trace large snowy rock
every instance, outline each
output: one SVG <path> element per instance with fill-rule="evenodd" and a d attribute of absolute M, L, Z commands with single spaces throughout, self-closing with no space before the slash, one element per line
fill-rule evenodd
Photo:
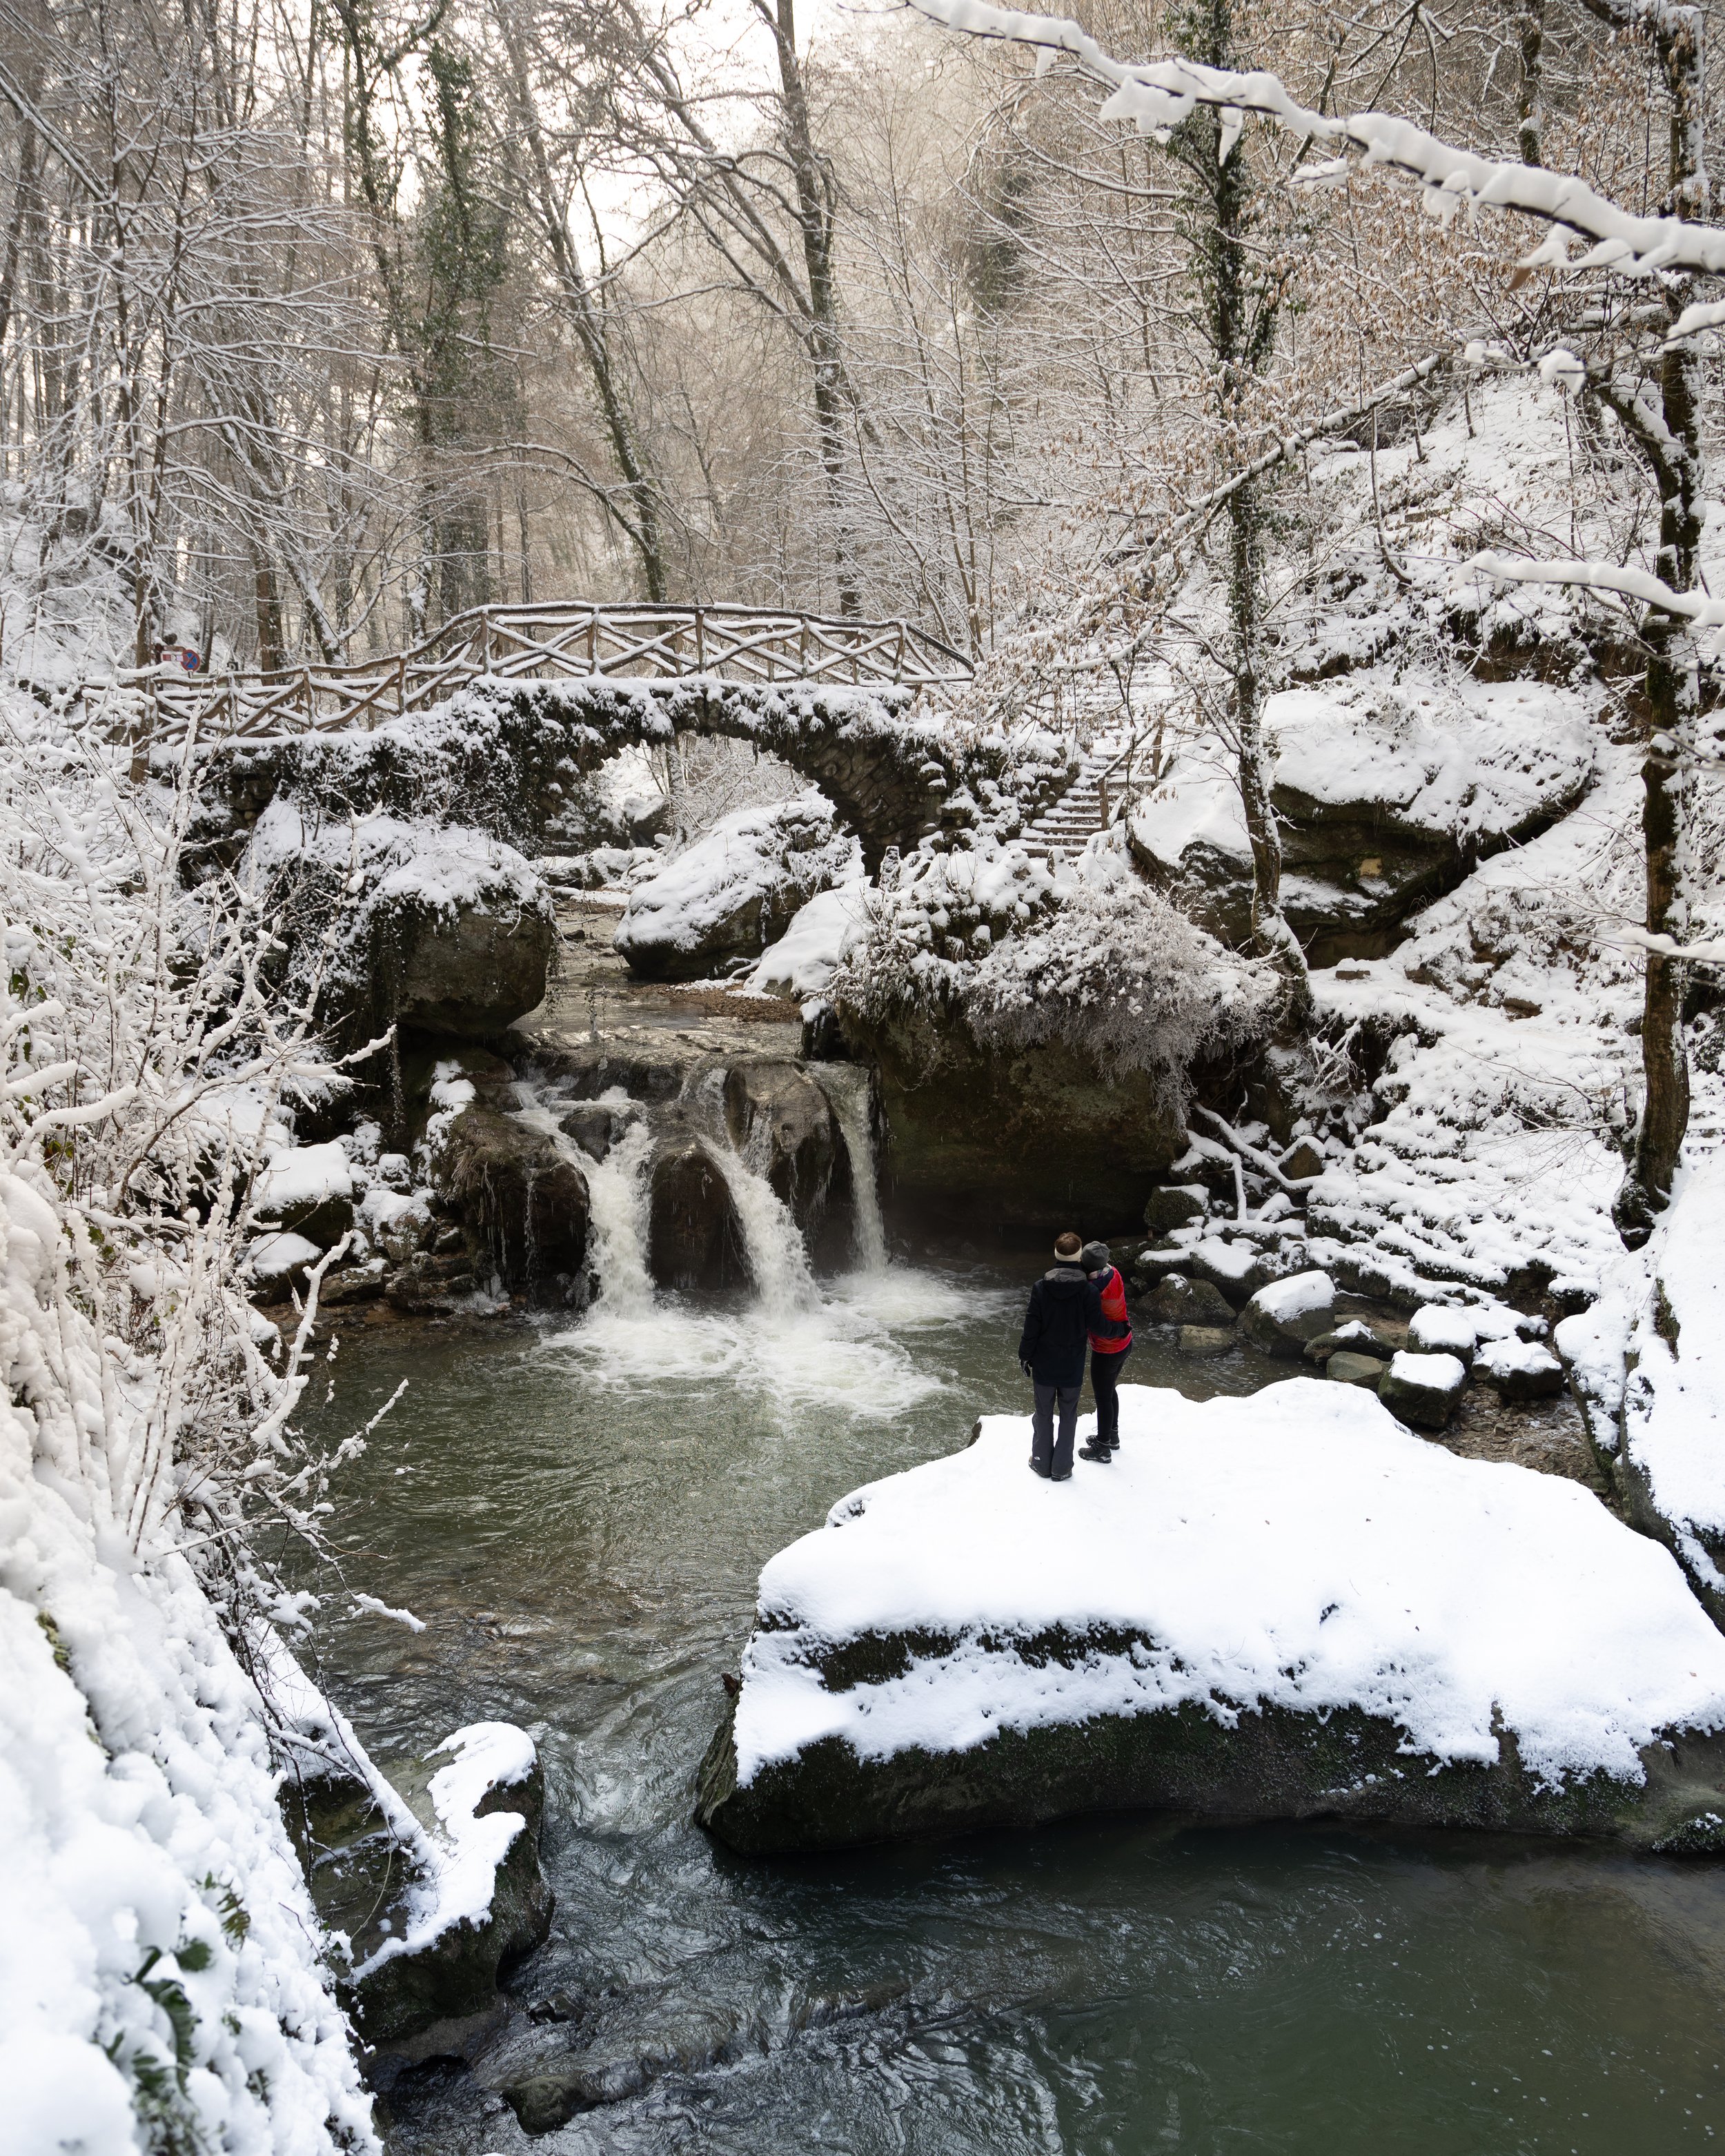
<path fill-rule="evenodd" d="M 1027 1472 L 1027 1420 L 987 1417 L 969 1450 L 862 1488 L 765 1568 L 738 1700 L 702 1763 L 697 1817 L 742 1851 L 822 1848 L 1141 1804 L 1258 1818 L 1327 1815 L 1615 1837 L 1640 1846 L 1725 1851 L 1725 1650 L 1666 1550 L 1625 1527 L 1579 1486 L 1512 1466 L 1461 1460 L 1404 1431 L 1367 1391 L 1302 1377 L 1246 1397 L 1191 1404 L 1171 1390 L 1122 1388 L 1122 1445 L 1114 1465 L 1054 1489 Z"/>
<path fill-rule="evenodd" d="M 326 1756 L 311 1755 L 290 1781 L 287 1810 L 321 1917 L 350 1941 L 354 1958 L 340 1989 L 357 2028 L 371 2046 L 406 2061 L 455 2054 L 499 2021 L 498 1972 L 544 1940 L 553 1903 L 538 1862 L 544 1780 L 532 1739 L 515 1725 L 485 1722 L 456 1731 L 431 1753 L 385 1780 L 343 1724 L 344 1743 L 326 1748 L 347 1763 L 342 1772 L 328 1772 Z"/>
<path fill-rule="evenodd" d="M 329 816 L 305 803 L 279 796 L 259 815 L 239 866 L 240 880 L 279 923 L 284 942 L 280 962 L 290 987 L 315 997 L 320 1017 L 349 1048 L 396 1027 L 480 1039 L 497 1034 L 543 1000 L 554 931 L 548 896 L 528 862 L 506 843 L 470 827 L 388 815 Z"/>
<path fill-rule="evenodd" d="M 838 829 L 832 809 L 819 793 L 809 793 L 788 802 L 741 809 L 722 819 L 691 846 L 670 858 L 658 873 L 635 882 L 614 941 L 634 973 L 649 978 L 697 978 L 722 971 L 736 960 L 753 957 L 775 939 L 814 895 L 854 878 L 860 867 L 856 840 Z"/>
<path fill-rule="evenodd" d="M 1317 964 L 1349 955 L 1382 955 L 1413 909 L 1455 887 L 1476 860 L 1541 829 L 1580 798 L 1594 769 L 1587 713 L 1579 692 L 1532 680 L 1486 684 L 1460 673 L 1394 679 L 1389 669 L 1369 669 L 1329 682 L 1286 690 L 1267 701 L 1264 725 L 1274 753 L 1273 798 L 1283 825 L 1285 908 Z M 1183 763 L 1132 812 L 1132 844 L 1141 863 L 1206 927 L 1236 944 L 1249 932 L 1251 864 L 1234 776 L 1213 758 Z"/>

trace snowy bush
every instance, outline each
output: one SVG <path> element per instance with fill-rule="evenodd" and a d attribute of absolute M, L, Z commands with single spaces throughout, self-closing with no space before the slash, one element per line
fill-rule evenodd
<path fill-rule="evenodd" d="M 271 1627 L 301 1615 L 254 1554 L 263 1522 L 319 1541 L 333 1457 L 301 1450 L 289 1422 L 304 1387 L 315 1288 L 286 1354 L 246 1303 L 240 1265 L 254 1173 L 285 1132 L 293 1094 L 339 1081 L 309 1037 L 305 1011 L 283 1008 L 264 989 L 275 935 L 263 909 L 230 880 L 187 894 L 179 875 L 187 788 L 131 792 L 105 757 L 17 698 L 0 793 L 0 1349 L 8 1394 L 0 1419 L 0 1831 L 10 1907 L 0 1917 L 0 2074 L 23 2150 L 347 2149 L 372 2146 L 367 2107 L 321 1961 L 322 1937 L 279 1813 L 259 1662 L 280 1658 Z"/>
<path fill-rule="evenodd" d="M 1228 952 L 1147 886 L 1125 880 L 1108 887 L 1085 881 L 1060 910 L 1036 929 L 992 947 L 964 987 L 960 1005 L 975 1037 L 986 1047 L 1005 1050 L 1055 1044 L 1082 1054 L 1111 1081 L 1129 1070 L 1146 1072 L 1170 1109 L 1183 1109 L 1186 1075 L 1201 1055 L 1240 1044 L 1269 1024 L 1278 996 L 1276 976 L 1266 964 Z"/>
<path fill-rule="evenodd" d="M 1137 875 L 1114 835 L 1101 835 L 1070 863 L 1051 864 L 1011 844 L 922 855 L 905 865 L 870 906 L 867 930 L 833 975 L 834 999 L 875 1024 L 916 1009 L 960 1016 L 979 1045 L 997 1051 L 1057 1045 L 1086 1058 L 1111 1082 L 1129 1070 L 1148 1074 L 1168 1106 L 1182 1106 L 1185 1073 L 1200 1055 L 1239 1045 L 1269 1024 L 1276 1001 L 1276 976 L 1260 962 L 1232 952 L 1194 926 Z"/>

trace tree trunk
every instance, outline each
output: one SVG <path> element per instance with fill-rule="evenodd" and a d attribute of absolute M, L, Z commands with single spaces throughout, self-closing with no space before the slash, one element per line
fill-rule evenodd
<path fill-rule="evenodd" d="M 814 375 L 814 403 L 819 454 L 834 530 L 834 562 L 839 614 L 848 619 L 860 615 L 860 597 L 844 495 L 845 453 L 845 405 L 834 246 L 836 193 L 829 168 L 816 147 L 795 41 L 794 0 L 776 0 L 776 11 L 763 0 L 757 2 L 774 36 L 779 69 L 783 138 L 794 176 L 797 209 L 807 280 L 809 318 L 807 341 Z"/>
<path fill-rule="evenodd" d="M 1645 925 L 1649 936 L 1683 942 L 1689 917 L 1683 874 L 1698 703 L 1698 674 L 1692 633 L 1681 619 L 1653 611 L 1642 626 L 1649 655 L 1645 678 L 1647 736 L 1642 769 Z M 1651 948 L 1646 952 L 1642 1038 L 1644 1101 L 1627 1174 L 1614 1200 L 1613 1219 L 1627 1247 L 1640 1248 L 1669 1200 L 1688 1123 L 1691 1092 L 1682 1020 L 1686 963 Z M 1699 361 L 1692 340 L 1661 356 L 1657 420 L 1650 419 L 1634 395 L 1608 398 L 1647 456 L 1660 487 L 1661 515 L 1656 573 L 1673 590 L 1687 593 L 1696 584 L 1704 482 Z M 1660 63 L 1670 104 L 1666 213 L 1692 218 L 1706 213 L 1708 188 L 1704 161 L 1704 70 L 1699 9 L 1656 8 L 1641 0 L 1584 0 L 1591 13 L 1620 29 L 1649 33 Z M 1688 299 L 1689 279 L 1666 286 L 1665 301 L 1674 317 Z"/>

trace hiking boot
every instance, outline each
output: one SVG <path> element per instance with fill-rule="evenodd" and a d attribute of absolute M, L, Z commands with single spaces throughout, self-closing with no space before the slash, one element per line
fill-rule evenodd
<path fill-rule="evenodd" d="M 1029 1460 L 1029 1464 L 1031 1471 L 1043 1479 L 1050 1479 L 1050 1471 L 1047 1466 L 1040 1466 L 1034 1457 Z"/>
<path fill-rule="evenodd" d="M 1088 1460 L 1105 1464 L 1111 1459 L 1113 1448 L 1092 1443 L 1088 1443 L 1079 1449 L 1078 1457 Z"/>

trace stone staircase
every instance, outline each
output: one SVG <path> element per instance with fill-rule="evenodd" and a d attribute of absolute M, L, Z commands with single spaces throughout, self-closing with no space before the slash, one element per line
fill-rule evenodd
<path fill-rule="evenodd" d="M 1111 735 L 1097 740 L 1087 753 L 1073 783 L 1027 827 L 1021 842 L 1026 851 L 1046 858 L 1055 848 L 1068 855 L 1076 853 L 1119 811 L 1121 773 L 1114 767 L 1123 764 L 1127 745 L 1122 738 Z"/>

